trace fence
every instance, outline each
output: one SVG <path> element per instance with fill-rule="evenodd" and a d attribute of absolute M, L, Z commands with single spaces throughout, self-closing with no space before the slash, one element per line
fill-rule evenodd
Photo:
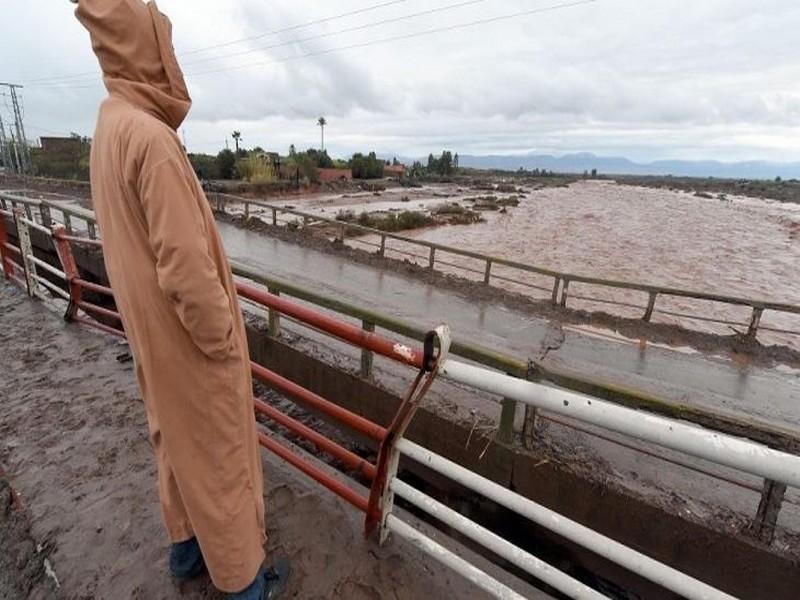
<path fill-rule="evenodd" d="M 354 223 L 344 222 L 314 214 L 257 200 L 218 193 L 210 194 L 211 202 L 219 212 L 225 212 L 226 205 L 242 205 L 245 220 L 255 215 L 255 208 L 268 211 L 271 217 L 267 222 L 275 226 L 288 225 L 307 227 L 322 225 L 335 228 L 339 240 L 344 242 L 349 233 L 356 235 L 351 241 L 371 248 L 382 258 L 390 251 L 418 260 L 432 270 L 439 264 L 479 277 L 487 285 L 496 280 L 547 293 L 553 305 L 567 307 L 569 299 L 580 300 L 641 310 L 643 321 L 650 322 L 655 313 L 681 318 L 746 328 L 748 337 L 755 338 L 759 330 L 790 335 L 800 335 L 800 330 L 772 327 L 761 323 L 765 311 L 794 315 L 800 315 L 800 306 L 790 304 L 660 286 L 593 277 L 543 268 L 507 259 L 382 231 Z M 744 323 L 702 315 L 682 313 L 655 307 L 659 297 L 686 298 L 748 308 L 752 312 L 749 321 Z M 570 293 L 570 283 L 579 283 L 611 289 L 620 289 L 647 294 L 648 302 L 645 306 L 611 299 Z M 541 276 L 554 280 L 551 286 L 540 286 L 514 276 L 510 277 L 493 273 L 494 266 L 502 266 L 516 272 Z M 484 266 L 473 268 L 442 259 L 443 255 L 473 259 Z M 421 249 L 419 253 L 389 247 L 389 241 L 396 241 Z M 369 236 L 380 239 L 378 244 L 357 237 Z M 285 214 L 295 218 L 286 219 Z"/>
<path fill-rule="evenodd" d="M 262 430 L 258 433 L 261 445 L 313 478 L 365 514 L 366 533 L 379 529 L 381 541 L 390 533 L 413 542 L 416 547 L 468 578 L 496 598 L 523 598 L 517 592 L 417 530 L 394 510 L 394 498 L 398 496 L 562 593 L 575 598 L 602 598 L 597 592 L 409 485 L 397 476 L 401 455 L 417 462 L 512 511 L 686 598 L 732 598 L 727 594 L 575 522 L 407 440 L 404 435 L 423 398 L 437 375 L 467 386 L 500 395 L 526 405 L 608 429 L 756 475 L 784 490 L 787 485 L 800 487 L 800 457 L 739 438 L 533 382 L 451 359 L 453 346 L 446 326 L 425 334 L 423 348 L 414 348 L 319 312 L 243 282 L 236 283 L 240 297 L 356 347 L 419 370 L 389 427 L 384 427 L 351 412 L 257 364 L 251 363 L 254 376 L 303 406 L 320 411 L 336 421 L 374 440 L 381 448 L 375 465 L 270 405 L 254 398 L 255 411 L 311 443 L 372 482 L 368 498 L 326 473 Z M 49 230 L 27 218 L 19 208 L 12 213 L 19 231 L 20 246 L 11 245 L 0 228 L 0 252 L 5 274 L 27 288 L 30 295 L 48 298 L 37 286 L 49 281 L 35 272 L 38 267 L 65 282 L 68 292 L 56 286 L 46 288 L 68 301 L 67 318 L 75 319 L 78 309 L 118 320 L 118 313 L 82 301 L 82 289 L 111 295 L 111 289 L 81 280 L 71 253 L 71 243 L 100 244 L 94 240 L 68 235 L 61 224 L 51 230 L 63 269 L 58 269 L 35 257 L 30 246 L 29 229 Z M 123 331 L 103 325 L 105 330 L 122 336 Z M 21 264 L 11 258 L 11 254 L 21 257 Z M 100 325 L 82 317 L 83 323 Z M 5 209 L 0 216 L 10 216 Z"/>

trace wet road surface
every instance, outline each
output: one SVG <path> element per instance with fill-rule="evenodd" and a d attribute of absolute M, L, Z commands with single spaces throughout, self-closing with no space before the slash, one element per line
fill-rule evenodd
<path fill-rule="evenodd" d="M 449 324 L 456 337 L 523 358 L 536 358 L 546 365 L 555 364 L 586 374 L 645 391 L 671 400 L 748 415 L 773 424 L 800 430 L 800 372 L 765 368 L 736 363 L 723 357 L 710 357 L 649 345 L 641 345 L 571 328 L 562 329 L 546 320 L 510 309 L 500 304 L 476 301 L 408 276 L 351 262 L 345 258 L 289 243 L 225 223 L 218 224 L 231 258 L 304 288 L 424 326 L 434 326 L 443 322 Z"/>

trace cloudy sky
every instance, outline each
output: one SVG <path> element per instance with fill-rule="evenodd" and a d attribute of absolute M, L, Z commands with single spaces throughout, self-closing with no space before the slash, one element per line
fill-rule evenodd
<path fill-rule="evenodd" d="M 666 158 L 800 161 L 800 3 L 795 0 L 600 0 L 582 3 L 566 0 L 339 0 L 335 3 L 306 0 L 160 0 L 159 7 L 174 21 L 175 45 L 195 102 L 184 130 L 189 151 L 217 152 L 233 129 L 242 130 L 245 145 L 285 151 L 292 142 L 301 148 L 319 145 L 318 116 L 327 117 L 326 146 L 337 157 L 371 148 L 385 154 L 420 156 L 446 148 L 465 154 L 560 153 L 583 151 L 647 160 Z M 76 132 L 91 135 L 97 105 L 105 95 L 86 33 L 74 18 L 68 0 L 13 0 L 13 20 L 4 21 L 0 81 L 22 82 L 28 137 Z M 7 107 L 0 102 L 0 115 L 8 120 Z"/>

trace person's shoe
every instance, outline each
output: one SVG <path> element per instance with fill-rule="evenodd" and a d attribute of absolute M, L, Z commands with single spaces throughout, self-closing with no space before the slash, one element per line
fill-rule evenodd
<path fill-rule="evenodd" d="M 234 593 L 228 595 L 228 600 L 276 600 L 285 589 L 291 573 L 291 569 L 288 559 L 282 558 L 277 560 L 273 566 L 269 568 L 262 568 L 257 575 L 253 583 L 244 590 L 240 592 Z"/>
<path fill-rule="evenodd" d="M 184 582 L 202 575 L 206 570 L 205 563 L 198 543 L 195 537 L 189 540 L 172 545 L 169 558 L 169 566 L 173 577 L 179 582 Z"/>

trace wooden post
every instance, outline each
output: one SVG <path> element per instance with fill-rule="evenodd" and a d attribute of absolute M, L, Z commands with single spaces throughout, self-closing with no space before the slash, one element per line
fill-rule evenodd
<path fill-rule="evenodd" d="M 250 216 L 250 203 L 245 201 L 244 206 L 245 216 L 245 220 L 249 220 Z"/>
<path fill-rule="evenodd" d="M 277 210 L 276 208 L 272 208 L 272 222 L 273 226 L 277 226 Z"/>
<path fill-rule="evenodd" d="M 650 322 L 653 313 L 657 295 L 657 292 L 650 292 L 649 295 L 648 305 L 645 313 L 642 319 L 646 322 Z"/>
<path fill-rule="evenodd" d="M 344 244 L 346 233 L 346 227 L 343 223 L 340 228 L 340 238 L 339 238 L 341 243 Z"/>
<path fill-rule="evenodd" d="M 387 239 L 385 235 L 381 235 L 381 243 L 380 247 L 379 254 L 381 257 L 385 257 L 386 247 L 386 239 Z"/>
<path fill-rule="evenodd" d="M 62 211 L 63 216 L 64 224 L 67 234 L 72 234 L 73 232 L 72 225 L 71 216 L 69 213 Z"/>
<path fill-rule="evenodd" d="M 361 377 L 367 379 L 372 376 L 374 357 L 373 352 L 365 348 L 362 348 L 361 355 Z M 362 327 L 364 331 L 371 332 L 375 332 L 375 324 L 367 321 L 362 321 Z"/>
<path fill-rule="evenodd" d="M 303 216 L 303 227 L 305 228 L 307 227 L 309 222 L 309 218 L 307 216 Z"/>
<path fill-rule="evenodd" d="M 25 213 L 28 220 L 33 221 L 34 221 L 32 209 L 30 204 L 25 204 L 24 207 Z"/>
<path fill-rule="evenodd" d="M 502 408 L 500 418 L 500 423 L 497 437 L 498 441 L 507 444 L 512 444 L 514 441 L 514 424 L 517 406 L 517 401 L 505 397 L 502 401 Z"/>
<path fill-rule="evenodd" d="M 268 331 L 270 336 L 275 337 L 279 336 L 280 332 L 280 313 L 276 310 L 269 308 L 269 318 Z M 280 296 L 280 291 L 277 290 L 273 291 L 268 289 L 268 292 L 276 296 Z"/>
<path fill-rule="evenodd" d="M 555 277 L 555 280 L 552 295 L 552 303 L 554 306 L 557 305 L 558 301 L 558 294 L 561 280 L 559 277 Z"/>
<path fill-rule="evenodd" d="M 429 263 L 428 267 L 431 271 L 432 270 L 434 269 L 435 261 L 435 247 L 430 247 Z"/>
<path fill-rule="evenodd" d="M 484 283 L 485 285 L 489 285 L 491 276 L 492 262 L 492 261 L 488 259 L 487 258 L 486 263 L 484 278 Z"/>
<path fill-rule="evenodd" d="M 560 303 L 561 307 L 566 307 L 567 300 L 568 296 L 569 279 L 564 278 L 562 290 Z"/>
<path fill-rule="evenodd" d="M 43 226 L 49 228 L 52 226 L 52 218 L 49 205 L 44 204 L 39 205 L 40 213 Z"/>
<path fill-rule="evenodd" d="M 770 546 L 773 540 L 778 517 L 780 511 L 787 487 L 785 483 L 780 483 L 766 479 L 764 483 L 762 494 L 757 513 L 753 521 L 748 527 L 748 531 L 753 537 Z"/>
<path fill-rule="evenodd" d="M 757 332 L 764 309 L 761 307 L 753 307 L 753 311 L 747 335 L 750 338 L 755 338 L 757 333 Z"/>
<path fill-rule="evenodd" d="M 96 226 L 94 221 L 87 220 L 87 224 L 88 232 L 90 239 L 94 239 L 93 240 L 97 238 L 96 230 Z"/>

